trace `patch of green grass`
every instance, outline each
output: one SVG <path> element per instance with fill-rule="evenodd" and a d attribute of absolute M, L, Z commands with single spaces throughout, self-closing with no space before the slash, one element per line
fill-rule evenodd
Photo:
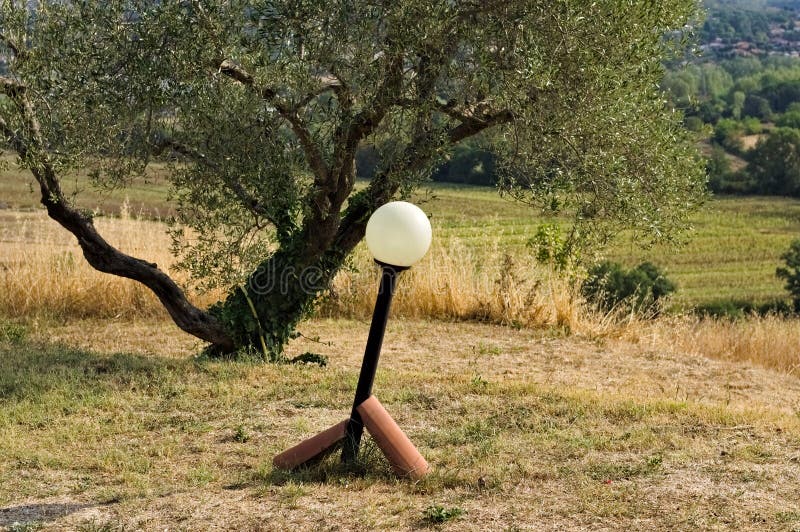
<path fill-rule="evenodd" d="M 0 342 L 8 342 L 14 344 L 20 343 L 27 338 L 28 334 L 27 328 L 23 325 L 0 319 Z"/>
<path fill-rule="evenodd" d="M 251 437 L 244 425 L 241 424 L 236 427 L 232 436 L 232 440 L 239 443 L 245 443 L 250 440 Z"/>
<path fill-rule="evenodd" d="M 40 530 L 44 527 L 44 523 L 33 521 L 29 522 L 15 522 L 11 524 L 8 528 L 9 532 L 32 532 Z"/>
<path fill-rule="evenodd" d="M 790 511 L 781 511 L 777 512 L 775 516 L 778 522 L 783 523 L 795 523 L 800 522 L 800 511 Z"/>
<path fill-rule="evenodd" d="M 655 454 L 645 458 L 644 460 L 611 462 L 603 462 L 591 463 L 586 469 L 586 473 L 592 480 L 609 481 L 628 480 L 640 476 L 644 476 L 652 474 L 660 470 L 663 460 L 661 454 Z"/>
<path fill-rule="evenodd" d="M 435 504 L 426 508 L 423 513 L 423 521 L 430 524 L 439 524 L 456 519 L 465 513 L 463 509 L 459 507 L 453 507 L 447 508 L 441 505 Z"/>

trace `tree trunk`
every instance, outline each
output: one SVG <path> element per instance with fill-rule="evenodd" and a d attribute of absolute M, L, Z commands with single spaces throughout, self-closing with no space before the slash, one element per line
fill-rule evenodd
<path fill-rule="evenodd" d="M 259 266 L 249 277 L 245 285 L 230 292 L 226 299 L 209 310 L 224 326 L 238 346 L 254 349 L 270 361 L 282 361 L 284 347 L 294 334 L 297 324 L 312 313 L 317 298 L 328 288 L 347 257 L 364 236 L 366 221 L 375 208 L 385 202 L 394 190 L 381 187 L 370 188 L 351 198 L 350 206 L 340 222 L 323 224 L 310 226 Z"/>
<path fill-rule="evenodd" d="M 327 256 L 311 262 L 305 260 L 293 252 L 282 249 L 265 261 L 250 275 L 246 284 L 231 291 L 225 301 L 211 308 L 211 313 L 224 325 L 239 347 L 253 348 L 269 361 L 280 361 L 283 357 L 283 348 L 293 334 L 298 323 L 310 314 L 318 296 L 326 290 L 344 260 L 330 261 Z"/>

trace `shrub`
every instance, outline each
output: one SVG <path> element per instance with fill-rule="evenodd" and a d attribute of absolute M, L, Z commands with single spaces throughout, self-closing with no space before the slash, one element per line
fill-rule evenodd
<path fill-rule="evenodd" d="M 749 315 L 765 316 L 772 315 L 784 316 L 792 313 L 790 305 L 784 300 L 779 299 L 758 303 L 749 300 L 729 299 L 721 299 L 697 305 L 694 309 L 694 313 L 702 317 L 725 318 L 733 320 L 743 318 Z"/>
<path fill-rule="evenodd" d="M 651 311 L 657 313 L 662 299 L 669 294 L 675 291 L 676 285 L 668 279 L 660 268 L 648 262 L 641 263 L 633 269 L 627 270 L 617 263 L 606 261 L 592 267 L 587 278 L 582 285 L 581 292 L 588 300 L 602 310 L 623 309 L 633 312 L 640 312 Z"/>
<path fill-rule="evenodd" d="M 795 312 L 800 312 L 800 239 L 796 239 L 791 244 L 789 249 L 781 257 L 785 263 L 785 267 L 778 267 L 775 274 L 780 278 L 786 281 L 785 287 L 792 297 Z"/>
<path fill-rule="evenodd" d="M 752 135 L 759 134 L 763 132 L 763 125 L 759 119 L 752 117 L 748 117 L 741 120 L 744 131 L 746 135 Z"/>
<path fill-rule="evenodd" d="M 690 131 L 695 132 L 701 132 L 704 126 L 704 123 L 700 117 L 694 116 L 688 116 L 684 118 L 684 124 L 686 128 Z"/>
<path fill-rule="evenodd" d="M 722 146 L 727 150 L 733 153 L 740 153 L 742 150 L 742 143 L 741 138 L 744 133 L 744 127 L 741 122 L 731 119 L 722 119 L 717 122 L 714 131 L 713 140 Z"/>

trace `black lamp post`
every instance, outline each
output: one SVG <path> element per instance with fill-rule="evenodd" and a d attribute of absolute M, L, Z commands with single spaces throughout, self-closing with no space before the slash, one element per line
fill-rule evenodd
<path fill-rule="evenodd" d="M 388 317 L 399 273 L 409 267 L 399 267 L 381 263 L 376 261 L 382 268 L 381 279 L 378 293 L 356 390 L 350 418 L 347 425 L 346 434 L 342 456 L 343 462 L 351 462 L 357 457 L 363 430 L 363 422 L 357 408 L 370 397 L 378 363 Z"/>
<path fill-rule="evenodd" d="M 373 386 L 390 308 L 399 273 L 407 269 L 425 255 L 431 243 L 431 226 L 423 211 L 410 203 L 398 201 L 388 203 L 376 210 L 368 222 L 366 229 L 367 245 L 381 268 L 381 281 L 350 416 L 350 418 L 279 454 L 272 460 L 276 467 L 290 469 L 319 460 L 342 443 L 342 461 L 347 463 L 357 460 L 363 431 L 366 427 L 397 473 L 414 478 L 420 478 L 429 472 L 428 464 L 372 393 Z"/>

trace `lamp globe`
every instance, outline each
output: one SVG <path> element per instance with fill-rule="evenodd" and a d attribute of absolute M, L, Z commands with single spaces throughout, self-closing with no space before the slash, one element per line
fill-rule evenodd
<path fill-rule="evenodd" d="M 374 212 L 368 221 L 365 235 L 368 248 L 378 262 L 388 265 L 405 268 L 409 267 L 421 259 L 427 252 L 430 246 L 432 238 L 432 231 L 430 223 L 425 213 L 417 206 L 404 201 L 394 201 L 383 205 Z"/>

